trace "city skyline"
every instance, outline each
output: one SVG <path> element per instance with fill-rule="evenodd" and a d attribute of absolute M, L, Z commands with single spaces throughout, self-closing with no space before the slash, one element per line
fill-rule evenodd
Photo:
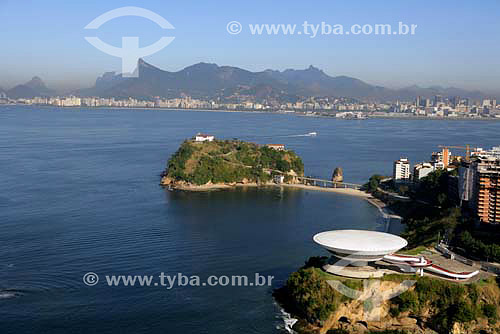
<path fill-rule="evenodd" d="M 366 82 L 391 88 L 401 88 L 416 84 L 423 87 L 438 86 L 483 90 L 486 94 L 500 92 L 499 80 L 499 43 L 492 43 L 499 25 L 494 14 L 500 6 L 496 1 L 484 1 L 480 6 L 466 2 L 443 1 L 438 4 L 427 1 L 410 4 L 401 4 L 395 1 L 381 2 L 336 3 L 320 2 L 313 7 L 302 4 L 286 4 L 290 10 L 283 12 L 284 2 L 268 4 L 258 2 L 249 4 L 222 2 L 217 6 L 201 2 L 167 4 L 157 1 L 145 1 L 139 5 L 165 17 L 176 28 L 167 34 L 175 37 L 175 41 L 165 49 L 144 59 L 168 71 L 177 71 L 193 63 L 204 62 L 241 67 L 251 71 L 262 71 L 267 69 L 284 70 L 288 68 L 305 68 L 312 64 L 332 76 L 344 75 L 361 79 Z M 89 33 L 82 28 L 104 12 L 134 3 L 118 1 L 75 3 L 53 1 L 48 4 L 32 2 L 22 4 L 11 1 L 0 1 L 1 30 L 0 35 L 5 51 L 0 68 L 0 87 L 6 89 L 29 80 L 32 76 L 40 76 L 50 87 L 74 89 L 92 86 L 97 76 L 109 71 L 120 71 L 120 59 L 98 51 L 83 38 Z M 247 30 L 237 35 L 227 34 L 226 23 L 236 19 L 244 26 L 254 23 L 299 24 L 306 21 L 313 23 L 367 24 L 386 23 L 394 25 L 401 21 L 418 25 L 417 34 L 410 36 L 320 36 L 314 38 L 303 36 L 253 36 Z M 122 17 L 104 25 L 94 34 L 111 45 L 120 45 L 121 36 L 140 36 L 141 46 L 153 43 L 163 33 L 156 25 L 142 18 Z M 464 16 L 470 22 L 479 24 L 464 24 Z"/>

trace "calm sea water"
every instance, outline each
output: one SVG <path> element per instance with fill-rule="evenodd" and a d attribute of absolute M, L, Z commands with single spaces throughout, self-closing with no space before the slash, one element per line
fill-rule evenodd
<path fill-rule="evenodd" d="M 262 143 L 283 143 L 303 157 L 308 175 L 329 178 L 335 166 L 343 166 L 346 181 L 362 183 L 373 173 L 391 174 L 391 161 L 405 155 L 414 162 L 426 159 L 438 144 L 461 145 L 469 143 L 486 147 L 500 144 L 500 122 L 375 120 L 350 121 L 265 114 L 170 111 L 58 109 L 26 107 L 0 107 L 0 326 L 3 333 L 280 333 L 282 322 L 279 308 L 273 300 L 271 291 L 310 256 L 326 254 L 310 240 L 313 234 L 329 229 L 344 228 L 382 229 L 375 208 L 359 198 L 311 191 L 270 189 L 245 189 L 197 194 L 169 192 L 158 186 L 159 176 L 168 158 L 184 139 L 198 132 L 209 132 L 220 138 L 239 138 Z M 178 287 L 168 290 L 164 287 L 108 287 L 104 282 L 104 275 L 157 275 L 161 273 L 207 276 L 212 275 L 274 275 L 273 287 Z M 83 284 L 81 276 L 90 271 L 100 274 L 101 282 L 92 288 Z M 317 137 L 296 136 L 313 131 L 319 132 Z"/>

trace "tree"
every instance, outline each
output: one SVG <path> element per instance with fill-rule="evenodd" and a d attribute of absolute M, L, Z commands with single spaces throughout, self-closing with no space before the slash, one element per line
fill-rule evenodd
<path fill-rule="evenodd" d="M 368 192 L 372 193 L 376 191 L 379 186 L 381 181 L 384 177 L 380 175 L 376 174 L 375 174 L 370 177 L 369 181 L 365 186 L 366 189 L 367 187 Z"/>

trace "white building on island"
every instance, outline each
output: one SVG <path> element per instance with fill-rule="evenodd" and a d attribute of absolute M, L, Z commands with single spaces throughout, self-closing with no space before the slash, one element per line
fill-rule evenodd
<path fill-rule="evenodd" d="M 285 151 L 285 145 L 283 144 L 267 144 L 266 146 L 269 148 L 279 151 Z"/>
<path fill-rule="evenodd" d="M 198 142 L 204 142 L 206 141 L 211 142 L 216 138 L 212 135 L 198 133 L 195 137 L 195 141 Z"/>

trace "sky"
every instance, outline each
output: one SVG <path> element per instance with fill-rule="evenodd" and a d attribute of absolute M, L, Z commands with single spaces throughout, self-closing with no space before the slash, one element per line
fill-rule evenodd
<path fill-rule="evenodd" d="M 70 1 L 0 0 L 0 87 L 7 88 L 27 81 L 33 76 L 38 75 L 51 87 L 58 89 L 71 89 L 92 86 L 98 76 L 106 71 L 121 71 L 121 59 L 101 52 L 85 40 L 85 36 L 96 36 L 106 43 L 120 47 L 122 36 L 137 36 L 141 47 L 154 43 L 162 36 L 176 37 L 172 43 L 159 52 L 144 58 L 148 62 L 167 71 L 176 71 L 198 62 L 205 62 L 235 66 L 254 71 L 269 69 L 283 70 L 289 68 L 301 69 L 314 65 L 332 76 L 343 75 L 354 77 L 370 83 L 395 88 L 416 84 L 425 87 L 436 85 L 482 90 L 486 92 L 500 92 L 500 0 L 469 1 L 455 0 L 360 0 L 296 1 L 291 0 L 213 1 L 186 0 L 182 1 L 154 0 L 132 1 L 103 0 Z M 318 35 L 314 38 L 306 35 L 251 35 L 248 24 L 295 24 L 301 28 L 304 21 L 314 24 L 342 24 L 349 29 L 352 24 L 390 24 L 397 27 L 398 22 L 418 25 L 414 35 L 395 36 L 367 35 Z M 101 14 L 125 6 L 136 6 L 151 10 L 164 18 L 174 26 L 174 30 L 165 30 L 146 18 L 132 16 L 116 18 L 109 21 L 96 30 L 84 30 L 86 25 Z M 228 34 L 227 24 L 231 21 L 239 21 L 242 26 L 241 34 Z"/>

